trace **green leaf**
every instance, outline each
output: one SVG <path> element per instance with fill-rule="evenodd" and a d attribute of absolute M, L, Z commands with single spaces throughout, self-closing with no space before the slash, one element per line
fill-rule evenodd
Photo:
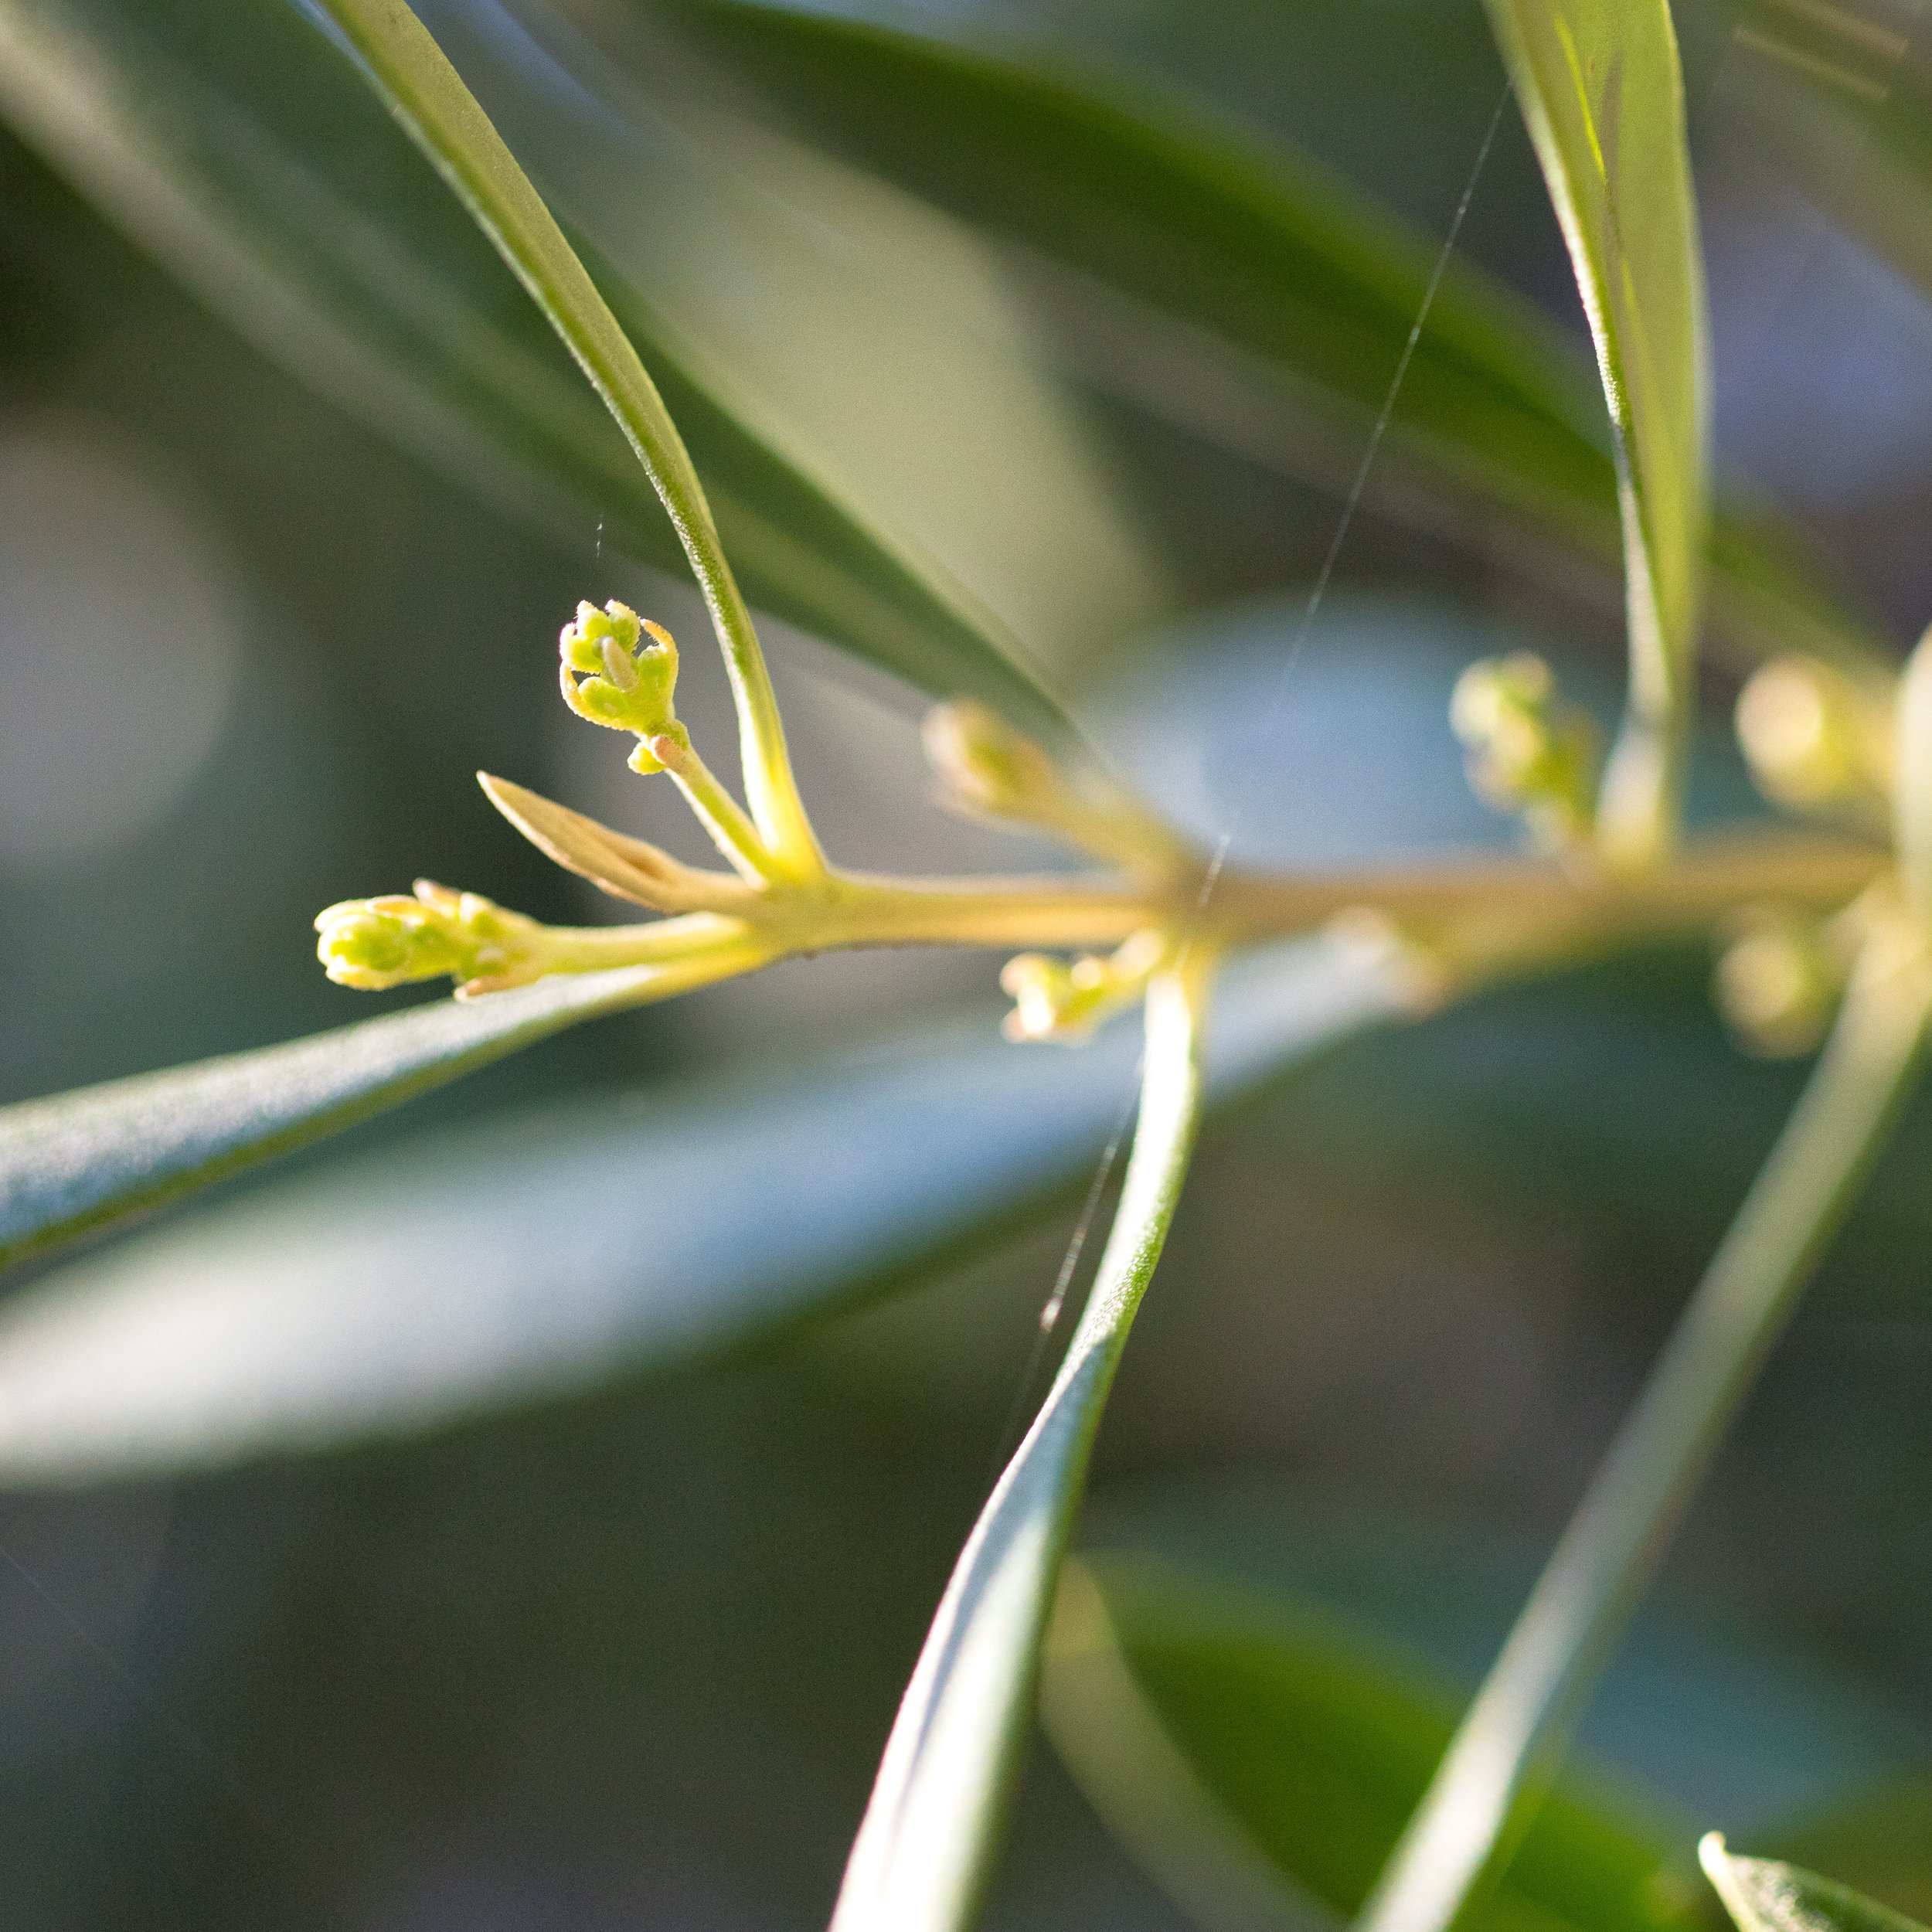
<path fill-rule="evenodd" d="M 376 90 L 517 276 L 617 423 L 661 499 L 700 588 L 726 662 L 740 726 L 742 777 L 751 817 L 765 845 L 796 872 L 808 878 L 823 872 L 823 859 L 797 792 L 781 720 L 759 641 L 688 452 L 636 350 L 549 210 L 454 66 L 404 0 L 313 0 L 359 57 Z"/>
<path fill-rule="evenodd" d="M 855 1284 L 876 1282 L 1072 1185 L 1117 1124 L 1133 1083 L 1132 1033 L 1114 1029 L 1077 1053 L 1012 1046 L 987 1017 L 793 1068 L 516 1116 L 302 1178 L 53 1274 L 0 1309 L 0 1481 L 76 1481 L 192 1466 L 410 1431 L 699 1355 L 825 1308 Z M 356 1086 L 351 1076 L 377 1044 L 399 1083 L 445 1075 L 428 1049 L 500 1014 L 554 1027 L 584 1010 L 551 1011 L 584 983 L 563 981 L 47 1103 L 0 1117 L 0 1198 L 46 1239 L 236 1166 L 413 1090 Z M 1320 942 L 1236 961 L 1217 1012 L 1210 1068 L 1223 1097 L 1397 1011 L 1400 992 L 1380 971 Z"/>
<path fill-rule="evenodd" d="M 809 470 L 832 478 L 855 513 L 942 563 L 979 599 L 1056 658 L 1138 629 L 1172 610 L 1165 575 L 1080 410 L 1040 364 L 1037 323 L 992 250 L 933 209 L 743 114 L 742 94 L 662 33 L 651 34 L 627 73 L 546 6 L 510 18 L 465 0 L 422 0 L 426 19 L 573 234 L 595 250 L 608 287 L 634 288 L 651 311 L 644 330 Z"/>
<path fill-rule="evenodd" d="M 1626 860 L 1651 857 L 1674 836 L 1689 750 L 1707 518 L 1708 364 L 1702 264 L 1684 124 L 1682 73 L 1668 0 L 1488 0 L 1488 11 L 1560 222 L 1590 324 L 1616 440 L 1626 571 L 1631 676 L 1625 727 L 1613 752 L 1600 806 L 1602 836 Z"/>
<path fill-rule="evenodd" d="M 1726 89 L 1726 110 L 1742 117 L 1796 178 L 1807 196 L 1923 291 L 1932 291 L 1932 211 L 1929 211 L 1928 185 L 1932 183 L 1932 83 L 1923 61 L 1913 57 L 1910 22 L 1890 22 L 1874 11 L 1838 8 L 1813 12 L 1777 5 L 1770 0 L 1717 0 L 1712 10 L 1726 34 L 1726 55 L 1743 84 Z"/>
<path fill-rule="evenodd" d="M 1721 1835 L 1713 1832 L 1701 1841 L 1699 1855 L 1704 1869 L 1741 1932 L 1925 1932 L 1917 1922 L 1843 1885 L 1794 1866 L 1730 1854 Z"/>
<path fill-rule="evenodd" d="M 1862 1794 L 1794 1826 L 1753 1833 L 1753 1839 L 1793 1862 L 1840 1874 L 1844 1882 L 1893 1902 L 1899 1909 L 1920 1918 L 1932 1915 L 1932 1779 L 1922 1774 Z"/>
<path fill-rule="evenodd" d="M 656 970 L 645 968 L 559 978 L 465 1003 L 447 1000 L 271 1047 L 97 1086 L 0 1110 L 0 1267 L 56 1247 L 346 1126 L 580 1021 L 648 998 Z"/>
<path fill-rule="evenodd" d="M 832 1922 L 834 1932 L 951 1932 L 970 1923 L 988 1873 L 1029 1717 L 1042 1636 L 1102 1413 L 1131 1322 L 1160 1257 L 1189 1162 L 1201 1105 L 1199 1016 L 1196 990 L 1174 975 L 1158 978 L 1149 990 L 1141 1109 L 1116 1216 L 1084 1309 L 1048 1396 L 978 1519 L 940 1602 L 888 1741 L 871 1800 L 850 1856 Z"/>
<path fill-rule="evenodd" d="M 1069 1564 L 1047 1648 L 1043 1707 L 1055 1747 L 1114 1833 L 1190 1913 L 1208 1927 L 1345 1919 L 1357 1912 L 1454 1727 L 1458 1692 L 1376 1631 L 1311 1600 L 1175 1558 L 1114 1552 Z M 1576 1927 L 1590 1932 L 1651 1932 L 1694 1922 L 1664 1874 L 1672 1862 L 1669 1814 L 1616 1794 L 1604 1780 L 1570 1774 L 1529 1831 L 1499 1887 L 1470 1917 L 1471 1932 Z"/>
<path fill-rule="evenodd" d="M 1399 1678 L 1415 1682 L 1453 1714 L 1481 1681 L 1539 1566 L 1535 1542 L 1426 1509 L 1420 1515 L 1336 1495 L 1332 1485 L 1206 1477 L 1111 1490 L 1083 1531 L 1083 1558 L 1107 1572 L 1192 1580 L 1236 1602 L 1273 1607 L 1278 1624 L 1328 1633 Z M 1580 1729 L 1577 1766 L 1592 1790 L 1601 1767 L 1606 1807 L 1651 1843 L 1668 1843 L 1692 1893 L 1702 1896 L 1689 1866 L 1697 1831 L 1710 1817 L 1780 1855 L 1799 1857 L 1813 1841 L 1772 1828 L 1793 1815 L 1817 1816 L 1903 1776 L 1923 1762 L 1923 1740 L 1908 1716 L 1872 1692 L 1821 1669 L 1801 1649 L 1662 1600 L 1641 1608 Z M 1574 1770 L 1560 1777 L 1559 1788 L 1581 1794 Z"/>
<path fill-rule="evenodd" d="M 819 7 L 746 0 L 631 0 L 683 28 L 827 143 L 996 237 L 1049 317 L 1064 363 L 1074 378 L 1237 454 L 1345 493 L 1351 486 L 1435 267 L 1438 247 L 1301 155 L 1227 125 L 1138 77 L 1131 87 L 1021 51 L 950 44 L 923 29 L 845 19 Z M 1600 395 L 1566 333 L 1492 278 L 1452 258 L 1415 347 L 1368 494 L 1386 513 L 1492 543 L 1502 512 L 1505 553 L 1572 573 L 1579 556 L 1614 569 L 1621 547 L 1617 475 Z M 1883 663 L 1886 648 L 1805 562 L 1803 541 L 1750 497 L 1733 492 L 1710 530 L 1712 614 L 1721 643 L 1739 662 L 1794 649 L 1849 665 Z M 621 33 L 606 32 L 603 43 L 617 60 L 634 59 Z"/>
<path fill-rule="evenodd" d="M 1492 1868 L 1513 1818 L 1534 1815 L 1539 1770 L 1559 1757 L 1731 1423 L 1858 1192 L 1909 1094 L 1932 1011 L 1932 982 L 1921 935 L 1901 922 L 1876 927 L 1866 942 L 1837 1023 L 1799 1102 L 1666 1343 L 1468 1711 L 1363 1917 L 1365 1932 L 1446 1932 Z"/>
<path fill-rule="evenodd" d="M 291 6 L 219 0 L 184 9 L 145 0 L 0 0 L 0 112 L 56 168 L 252 344 L 376 427 L 502 505 L 577 534 L 603 523 L 612 546 L 661 566 L 675 566 L 679 546 L 643 470 L 526 294 L 354 70 Z M 757 603 L 938 693 L 975 693 L 1041 735 L 1065 737 L 1065 716 L 1010 636 L 938 566 L 857 516 L 829 485 L 757 425 L 726 372 L 692 366 L 651 332 L 654 315 L 639 293 L 611 275 L 607 291 L 645 352 L 707 485 L 724 543 Z"/>

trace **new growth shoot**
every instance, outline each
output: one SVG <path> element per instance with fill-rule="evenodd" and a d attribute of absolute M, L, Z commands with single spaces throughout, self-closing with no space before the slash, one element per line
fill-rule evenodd
<path fill-rule="evenodd" d="M 649 477 L 685 553 L 723 654 L 737 713 L 742 800 L 711 770 L 675 715 L 677 648 L 668 632 L 619 604 L 583 604 L 561 636 L 560 676 L 565 700 L 588 722 L 632 734 L 634 769 L 670 774 L 723 855 L 726 869 L 696 869 L 500 778 L 482 779 L 492 802 L 556 862 L 664 916 L 643 926 L 547 928 L 472 895 L 436 888 L 331 907 L 321 922 L 323 961 L 345 983 L 377 988 L 447 973 L 467 996 L 551 973 L 648 964 L 645 998 L 832 947 L 957 944 L 1020 951 L 1007 975 L 1019 1037 L 1073 1039 L 1138 997 L 1183 940 L 1216 957 L 1236 945 L 1316 929 L 1342 916 L 1393 934 L 1414 963 L 1419 1004 L 1500 971 L 1530 969 L 1658 932 L 1703 932 L 1767 900 L 1804 920 L 1838 911 L 1883 869 L 1882 852 L 1842 835 L 1677 842 L 1673 815 L 1686 726 L 1703 503 L 1697 282 L 1686 196 L 1676 240 L 1689 349 L 1675 378 L 1694 431 L 1672 456 L 1648 403 L 1615 424 L 1634 488 L 1624 491 L 1634 623 L 1654 648 L 1633 651 L 1634 741 L 1658 767 L 1654 785 L 1599 782 L 1594 745 L 1534 659 L 1512 658 L 1465 679 L 1457 713 L 1485 793 L 1523 813 L 1541 851 L 1522 862 L 1455 861 L 1379 872 L 1283 877 L 1219 870 L 1204 902 L 1202 854 L 1126 788 L 1083 770 L 1076 775 L 978 703 L 942 705 L 928 725 L 927 750 L 955 808 L 1039 830 L 1099 862 L 1101 870 L 1070 877 L 975 879 L 869 879 L 828 865 L 797 785 L 763 649 L 689 454 L 634 347 L 534 186 L 428 32 L 398 0 L 324 0 L 325 9 L 400 122 L 455 191 L 597 392 Z M 1538 93 L 1538 51 L 1498 14 L 1514 81 L 1527 106 Z M 1614 294 L 1616 239 L 1586 209 L 1592 277 Z M 1674 75 L 1675 46 L 1661 43 L 1645 57 Z M 1681 100 L 1667 89 L 1663 119 L 1681 134 Z M 1649 284 L 1656 264 L 1622 264 Z M 1532 117 L 1541 149 L 1554 131 Z M 1604 313 L 1621 329 L 1621 297 Z"/>
<path fill-rule="evenodd" d="M 1535 971 L 1660 934 L 1727 937 L 1719 992 L 1738 1026 L 1767 1051 L 1806 1044 L 1851 987 L 1818 1081 L 1708 1281 L 1695 1318 L 1635 1422 L 1368 1909 L 1372 1932 L 1447 1932 L 1486 1872 L 1530 1771 L 1562 1732 L 1902 1089 L 1932 1005 L 1932 657 L 1923 646 L 1902 696 L 1839 683 L 1811 662 L 1771 667 L 1747 691 L 1740 726 L 1767 794 L 1826 825 L 1688 841 L 1680 835 L 1708 514 L 1702 292 L 1675 39 L 1664 7 L 1599 9 L 1580 60 L 1569 8 L 1488 0 L 1586 298 L 1617 450 L 1631 668 L 1625 723 L 1607 760 L 1542 662 L 1522 655 L 1474 667 L 1458 687 L 1453 719 L 1482 795 L 1522 818 L 1529 852 L 1334 875 L 1269 875 L 1219 866 L 1122 785 L 1061 763 L 978 704 L 943 705 L 928 723 L 927 750 L 954 808 L 1043 832 L 1097 863 L 1073 876 L 904 879 L 849 873 L 828 862 L 798 787 L 762 650 L 689 455 L 637 353 L 554 219 L 456 73 L 402 0 L 322 0 L 390 107 L 459 194 L 599 393 L 651 478 L 704 595 L 737 706 L 742 799 L 714 773 L 675 713 L 678 650 L 668 632 L 621 604 L 582 604 L 560 638 L 562 695 L 587 722 L 631 734 L 634 771 L 671 777 L 721 855 L 723 869 L 696 868 L 500 778 L 481 778 L 492 802 L 556 862 L 658 916 L 631 927 L 558 929 L 443 886 L 332 906 L 317 923 L 331 976 L 370 988 L 447 975 L 468 997 L 551 974 L 639 965 L 643 999 L 833 947 L 919 944 L 1005 949 L 1013 1038 L 1078 1041 L 1117 1011 L 1145 1002 L 1148 1024 L 1141 1123 L 1099 1284 L 1046 1406 L 975 1530 L 913 1687 L 847 1882 L 840 1927 L 962 1926 L 982 1877 L 1057 1569 L 1112 1367 L 1174 1212 L 1200 1104 L 1199 1036 L 1214 965 L 1232 949 L 1344 921 L 1392 937 L 1419 1009 L 1502 972 Z M 1627 227 L 1617 211 L 1641 196 L 1658 219 Z"/>
<path fill-rule="evenodd" d="M 1458 685 L 1452 713 L 1481 792 L 1523 817 L 1535 851 L 1519 861 L 1473 859 L 1383 871 L 1280 876 L 1225 868 L 1204 903 L 1206 855 L 1125 786 L 1093 768 L 1073 772 L 978 702 L 953 700 L 929 714 L 923 738 L 943 804 L 960 814 L 1041 832 L 1097 862 L 1077 874 L 982 879 L 888 878 L 845 872 L 821 859 L 800 871 L 794 845 L 774 838 L 708 765 L 675 709 L 679 648 L 666 629 L 616 601 L 582 604 L 559 635 L 559 685 L 566 703 L 587 723 L 631 735 L 631 769 L 645 777 L 668 775 L 719 852 L 723 869 L 696 868 L 504 779 L 480 776 L 491 801 L 547 855 L 612 894 L 666 916 L 638 926 L 549 927 L 471 893 L 420 883 L 414 894 L 345 901 L 320 915 L 318 953 L 333 979 L 372 990 L 447 975 L 465 998 L 555 974 L 641 964 L 661 968 L 639 996 L 648 998 L 753 970 L 790 955 L 853 947 L 910 944 L 1020 948 L 1001 977 L 1015 1004 L 1005 1029 L 1013 1039 L 1076 1043 L 1138 1001 L 1151 979 L 1196 942 L 1212 952 L 1344 923 L 1389 934 L 1408 963 L 1419 1009 L 1469 980 L 1660 932 L 1709 930 L 1770 899 L 1808 920 L 1838 913 L 1882 869 L 1876 849 L 1842 838 L 1760 836 L 1692 845 L 1661 867 L 1639 874 L 1612 870 L 1594 859 L 1590 815 L 1597 758 L 1589 721 L 1561 699 L 1546 665 L 1526 654 L 1474 666 Z"/>

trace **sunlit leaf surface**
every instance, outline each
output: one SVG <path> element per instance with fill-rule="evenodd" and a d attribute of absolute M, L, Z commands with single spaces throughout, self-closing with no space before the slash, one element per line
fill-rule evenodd
<path fill-rule="evenodd" d="M 15 1481 L 71 1479 L 198 1464 L 425 1428 L 465 1413 L 565 1392 L 628 1369 L 683 1360 L 800 1317 L 857 1282 L 879 1278 L 1069 1183 L 1121 1121 L 1131 1091 L 1138 1043 L 1122 1029 L 1079 1053 L 1009 1046 L 989 1020 L 781 1074 L 592 1104 L 451 1134 L 244 1202 L 56 1274 L 0 1311 L 0 1474 Z M 1396 989 L 1359 958 L 1318 944 L 1243 963 L 1223 1002 L 1213 1065 L 1223 1093 L 1395 1010 Z M 270 1117 L 250 1056 L 214 1067 L 223 1128 L 180 1149 L 164 1133 L 193 1069 L 51 1104 L 89 1110 L 72 1167 L 85 1188 L 104 1140 L 130 1170 L 148 1152 L 191 1180 L 187 1155 L 236 1165 Z M 520 995 L 370 1024 L 372 1030 L 461 1021 Z M 291 1111 L 338 1078 L 288 1087 Z M 17 1134 L 15 1147 L 70 1145 Z"/>
<path fill-rule="evenodd" d="M 1742 1932 L 1924 1932 L 1918 1923 L 1841 1883 L 1787 1863 L 1730 1855 L 1720 1836 L 1712 1833 L 1700 1845 L 1700 1855 L 1706 1873 Z"/>
<path fill-rule="evenodd" d="M 0 0 L 0 111 L 29 142 L 252 343 L 345 406 L 473 487 L 581 532 L 601 527 L 612 547 L 675 568 L 679 549 L 643 471 L 529 300 L 344 56 L 292 7 L 217 0 L 185 9 L 142 0 Z M 703 475 L 727 550 L 753 600 L 936 692 L 971 691 L 1049 734 L 1064 728 L 1057 707 L 1005 633 L 940 570 L 856 516 L 827 485 L 743 419 L 728 369 L 701 378 L 649 331 L 655 310 L 617 277 L 611 290 Z"/>
<path fill-rule="evenodd" d="M 1667 840 L 1688 753 L 1707 519 L 1708 356 L 1702 263 L 1684 124 L 1682 74 L 1668 0 L 1489 0 L 1488 11 L 1559 219 L 1591 331 L 1616 440 L 1626 575 L 1631 671 L 1626 728 L 1613 751 L 1600 808 L 1604 838 L 1627 858 L 1645 858 Z"/>
<path fill-rule="evenodd" d="M 584 1019 L 638 1002 L 651 985 L 649 968 L 564 978 L 464 1004 L 448 1000 L 282 1044 L 0 1109 L 0 1265 L 56 1246 L 345 1126 Z"/>
<path fill-rule="evenodd" d="M 845 1875 L 832 1923 L 835 1932 L 955 1932 L 971 1922 L 990 1868 L 1031 1713 L 1041 1640 L 1100 1422 L 1134 1316 L 1157 1266 L 1180 1196 L 1197 1131 L 1202 1094 L 1199 1004 L 1176 979 L 1157 979 L 1149 992 L 1138 1115 L 1116 1214 L 1088 1298 L 1046 1401 L 992 1491 L 951 1577 L 901 1704 Z"/>
<path fill-rule="evenodd" d="M 667 35 L 651 34 L 628 70 L 614 65 L 549 5 L 505 9 L 470 0 L 424 0 L 422 15 L 604 277 L 641 332 L 797 465 L 828 485 L 879 539 L 939 561 L 944 580 L 964 586 L 979 621 L 996 610 L 1012 632 L 1050 657 L 1141 628 L 1171 607 L 1151 529 L 1131 513 L 1080 412 L 1040 362 L 1036 324 L 992 251 L 944 213 L 743 113 L 739 90 Z"/>
<path fill-rule="evenodd" d="M 1863 1791 L 1852 1800 L 1750 1835 L 1747 1843 L 1811 1869 L 1825 1871 L 1916 1919 L 1932 1917 L 1932 1779 L 1922 1774 Z"/>

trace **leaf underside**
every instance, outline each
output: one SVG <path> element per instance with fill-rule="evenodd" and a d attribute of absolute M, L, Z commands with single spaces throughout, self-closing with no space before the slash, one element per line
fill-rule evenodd
<path fill-rule="evenodd" d="M 292 1182 L 52 1274 L 0 1308 L 0 1483 L 59 1482 L 154 1472 L 424 1430 L 463 1415 L 564 1394 L 622 1373 L 683 1362 L 792 1322 L 1039 1205 L 1075 1180 L 1117 1123 L 1133 1078 L 1131 1029 L 1114 1029 L 1078 1053 L 1010 1046 L 987 1016 L 798 1066 L 501 1120 Z M 566 979 L 458 1005 L 447 1003 L 290 1045 L 0 1113 L 0 1192 L 15 1253 L 68 1238 L 283 1150 L 625 996 L 621 975 L 603 985 Z M 1217 1095 L 1228 1097 L 1399 1010 L 1398 988 L 1361 961 L 1318 943 L 1238 963 L 1221 1004 L 1210 1063 Z"/>

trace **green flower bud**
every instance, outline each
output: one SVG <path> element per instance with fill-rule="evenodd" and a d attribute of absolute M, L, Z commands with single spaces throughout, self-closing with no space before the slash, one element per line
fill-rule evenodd
<path fill-rule="evenodd" d="M 1845 987 L 1850 961 L 1842 947 L 1834 944 L 1830 928 L 1775 912 L 1762 911 L 1740 927 L 1719 959 L 1714 977 L 1713 996 L 1728 1023 L 1748 1050 L 1765 1057 L 1787 1057 L 1808 1052 L 1821 1041 Z"/>
<path fill-rule="evenodd" d="M 522 984 L 541 976 L 540 925 L 474 893 L 458 893 L 427 880 L 418 880 L 414 896 L 391 896 L 338 903 L 317 916 L 318 954 L 331 981 L 362 989 L 376 991 L 447 974 L 467 989 L 481 991 Z"/>
<path fill-rule="evenodd" d="M 633 732 L 641 740 L 630 760 L 632 769 L 648 774 L 665 768 L 648 747 L 653 738 L 669 737 L 679 745 L 689 742 L 672 708 L 679 655 L 670 633 L 613 599 L 601 611 L 588 602 L 580 602 L 575 618 L 560 633 L 560 685 L 566 701 L 577 714 L 599 726 Z M 650 641 L 639 650 L 640 639 L 648 632 Z"/>
<path fill-rule="evenodd" d="M 1736 711 L 1737 733 L 1755 781 L 1767 797 L 1794 810 L 1885 814 L 1891 784 L 1891 726 L 1886 707 L 1855 681 L 1815 660 L 1794 656 L 1776 659 L 1758 669 L 1741 691 Z"/>
<path fill-rule="evenodd" d="M 1597 757 L 1595 727 L 1586 713 L 1560 701 L 1549 665 L 1532 653 L 1522 652 L 1472 664 L 1460 677 L 1452 694 L 1450 715 L 1452 728 L 1467 750 L 1468 777 L 1477 794 L 1498 808 L 1520 812 L 1540 842 L 1553 849 L 1573 844 L 1590 829 Z"/>
<path fill-rule="evenodd" d="M 605 643 L 613 643 L 627 655 L 636 652 L 640 640 L 643 621 L 633 610 L 614 600 L 601 611 L 587 600 L 579 602 L 574 619 L 560 632 L 560 642 L 562 658 L 573 670 L 588 675 L 597 673 L 604 668 L 603 651 Z"/>
<path fill-rule="evenodd" d="M 1083 954 L 1069 962 L 1043 954 L 1024 954 L 1011 959 L 1002 971 L 1001 986 L 1015 1002 L 1002 1028 L 1009 1039 L 1077 1044 L 1087 1038 L 1098 1024 L 1138 996 L 1165 953 L 1166 942 L 1159 933 L 1151 930 L 1133 935 L 1110 957 Z"/>
<path fill-rule="evenodd" d="M 957 699 L 934 707 L 927 715 L 922 732 L 928 760 L 957 801 L 974 811 L 1002 818 L 1031 820 L 1060 799 L 1064 787 L 1048 753 L 981 702 Z"/>
<path fill-rule="evenodd" d="M 1068 963 L 1043 954 L 1024 954 L 1009 960 L 1001 973 L 1001 987 L 1015 1002 L 1003 1026 L 1008 1038 L 1017 1040 L 1066 1039 L 1077 1002 Z"/>
<path fill-rule="evenodd" d="M 941 704 L 927 713 L 922 735 L 928 760 L 942 781 L 940 803 L 965 815 L 1024 825 L 1118 865 L 1140 871 L 1191 869 L 1206 862 L 1183 838 L 1121 786 L 1090 765 L 1070 774 L 1045 749 L 977 701 L 961 699 Z"/>

